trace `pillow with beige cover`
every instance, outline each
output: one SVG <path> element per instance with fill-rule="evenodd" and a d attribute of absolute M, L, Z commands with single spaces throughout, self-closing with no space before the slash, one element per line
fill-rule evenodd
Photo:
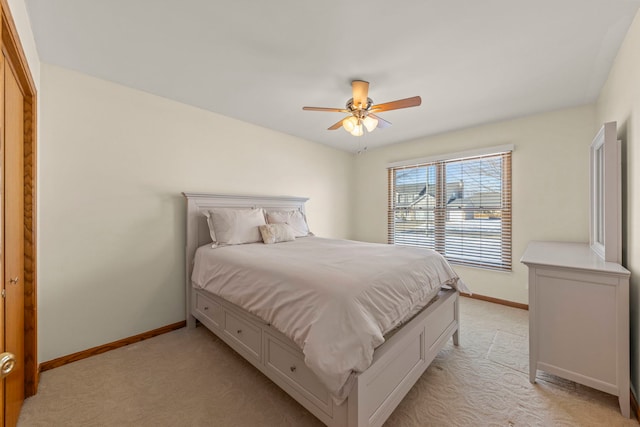
<path fill-rule="evenodd" d="M 267 211 L 267 224 L 288 224 L 293 229 L 295 237 L 303 237 L 311 235 L 306 219 L 303 213 L 298 210 L 290 210 L 286 211 Z"/>
<path fill-rule="evenodd" d="M 259 226 L 260 233 L 265 244 L 270 244 L 291 241 L 295 240 L 295 237 L 293 228 L 287 224 L 280 223 L 278 224 L 268 224 Z"/>

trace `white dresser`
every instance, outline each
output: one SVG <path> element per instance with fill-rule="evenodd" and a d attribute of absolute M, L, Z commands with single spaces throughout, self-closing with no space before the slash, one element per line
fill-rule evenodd
<path fill-rule="evenodd" d="M 630 417 L 629 349 L 629 271 L 619 264 L 605 261 L 594 253 L 588 243 L 568 243 L 531 241 L 520 261 L 529 267 L 529 303 L 530 381 L 534 384 L 538 369 L 585 385 L 618 396 L 622 415 Z"/>

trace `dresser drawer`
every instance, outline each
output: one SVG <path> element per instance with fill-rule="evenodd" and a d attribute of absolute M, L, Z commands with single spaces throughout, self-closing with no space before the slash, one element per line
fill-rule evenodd
<path fill-rule="evenodd" d="M 201 321 L 210 323 L 206 326 L 211 326 L 215 328 L 221 329 L 224 315 L 221 305 L 206 297 L 196 292 L 195 297 L 195 309 L 198 314 L 204 318 Z"/>
<path fill-rule="evenodd" d="M 261 360 L 262 336 L 262 331 L 257 327 L 225 310 L 224 314 L 225 318 L 225 322 L 224 331 L 225 335 L 238 345 L 239 349 L 238 350 L 259 361 Z"/>
<path fill-rule="evenodd" d="M 265 346 L 265 367 L 284 380 L 313 402 L 329 415 L 332 413 L 329 394 L 324 386 L 316 376 L 304 363 L 303 357 L 301 353 L 292 349 L 287 345 L 282 343 L 271 335 L 265 334 L 266 345 Z"/>

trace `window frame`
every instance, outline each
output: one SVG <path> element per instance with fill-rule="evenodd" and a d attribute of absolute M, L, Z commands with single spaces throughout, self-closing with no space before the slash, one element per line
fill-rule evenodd
<path fill-rule="evenodd" d="M 435 185 L 435 207 L 426 210 L 425 228 L 430 225 L 429 212 L 433 211 L 433 244 L 427 242 L 419 236 L 413 243 L 417 246 L 428 247 L 442 254 L 451 263 L 470 267 L 503 271 L 512 271 L 512 176 L 512 153 L 515 147 L 509 144 L 500 146 L 428 157 L 391 163 L 387 165 L 388 175 L 388 243 L 398 245 L 396 237 L 397 230 L 396 213 L 401 211 L 396 204 L 396 171 L 423 168 L 435 167 L 435 184 L 426 182 L 425 185 Z M 447 166 L 460 162 L 486 159 L 489 158 L 501 158 L 500 207 L 501 216 L 500 229 L 499 261 L 492 261 L 485 259 L 470 259 L 462 255 L 462 251 L 449 256 L 446 255 L 447 217 L 453 210 L 448 205 L 447 184 L 445 171 Z M 465 238 L 481 247 L 481 241 L 487 241 L 482 236 L 479 240 L 463 233 L 460 245 L 464 246 Z M 459 208 L 473 212 L 483 209 L 481 206 L 476 208 Z"/>

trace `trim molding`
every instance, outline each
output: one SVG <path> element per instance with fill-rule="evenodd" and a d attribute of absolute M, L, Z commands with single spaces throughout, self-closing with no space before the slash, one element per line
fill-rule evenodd
<path fill-rule="evenodd" d="M 475 294 L 460 293 L 461 296 L 473 299 L 476 299 L 498 304 L 521 309 L 528 310 L 528 304 L 519 303 L 501 299 Z"/>
<path fill-rule="evenodd" d="M 67 364 L 122 347 L 182 328 L 187 325 L 185 320 L 179 322 L 126 338 L 78 352 L 64 356 L 39 364 L 39 371 L 41 372 L 62 366 Z"/>
<path fill-rule="evenodd" d="M 430 163 L 438 161 L 444 161 L 462 158 L 498 154 L 509 152 L 513 152 L 515 148 L 514 144 L 506 144 L 504 145 L 487 147 L 451 153 L 447 153 L 414 159 L 392 162 L 387 164 L 387 168 L 393 168 L 419 165 L 425 163 Z"/>

